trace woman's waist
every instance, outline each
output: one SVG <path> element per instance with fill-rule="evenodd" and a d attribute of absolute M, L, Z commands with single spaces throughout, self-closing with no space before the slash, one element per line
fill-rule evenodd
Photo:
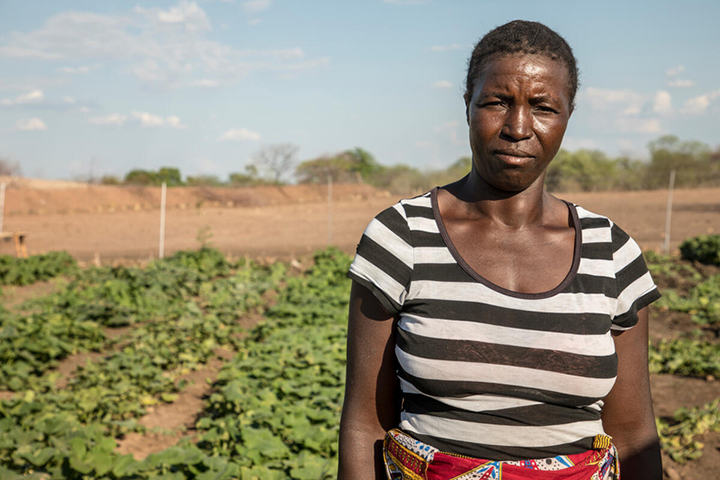
<path fill-rule="evenodd" d="M 599 415 L 582 420 L 573 420 L 566 418 L 557 423 L 550 423 L 547 419 L 537 418 L 533 424 L 528 424 L 506 417 L 492 417 L 485 414 L 479 415 L 478 421 L 471 421 L 466 412 L 462 412 L 461 419 L 452 412 L 414 413 L 402 411 L 399 427 L 403 432 L 440 450 L 455 454 L 492 460 L 520 460 L 530 458 L 543 458 L 560 454 L 567 455 L 578 454 L 591 448 L 596 437 L 605 433 Z"/>
<path fill-rule="evenodd" d="M 589 448 L 570 454 L 549 454 L 538 457 L 527 457 L 509 460 L 497 460 L 454 453 L 450 453 L 402 431 L 396 428 L 388 432 L 384 444 L 383 454 L 389 478 L 417 480 L 470 479 L 503 479 L 508 480 L 534 478 L 546 480 L 557 479 L 596 479 L 607 480 L 619 478 L 619 466 L 617 462 L 617 454 L 610 437 L 604 434 L 597 435 L 590 440 Z"/>

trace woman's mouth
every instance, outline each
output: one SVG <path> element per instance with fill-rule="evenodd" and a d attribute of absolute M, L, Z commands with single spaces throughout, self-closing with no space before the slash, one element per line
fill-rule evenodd
<path fill-rule="evenodd" d="M 534 156 L 522 151 L 506 150 L 497 150 L 493 152 L 495 156 L 502 160 L 506 164 L 519 166 L 531 162 L 534 158 Z"/>

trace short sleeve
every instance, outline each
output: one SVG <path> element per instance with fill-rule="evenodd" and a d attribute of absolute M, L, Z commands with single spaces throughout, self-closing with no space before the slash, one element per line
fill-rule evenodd
<path fill-rule="evenodd" d="M 400 312 L 406 296 L 411 278 L 413 266 L 413 251 L 410 232 L 405 212 L 403 206 L 399 203 L 377 215 L 366 228 L 357 247 L 356 255 L 349 269 L 348 277 L 370 290 L 390 314 L 396 314 Z"/>
<path fill-rule="evenodd" d="M 611 230 L 612 236 L 613 264 L 617 289 L 617 297 L 616 310 L 612 320 L 612 330 L 628 330 L 638 323 L 638 311 L 660 298 L 660 294 L 653 280 L 644 260 L 641 249 L 633 239 L 619 227 L 613 224 Z"/>

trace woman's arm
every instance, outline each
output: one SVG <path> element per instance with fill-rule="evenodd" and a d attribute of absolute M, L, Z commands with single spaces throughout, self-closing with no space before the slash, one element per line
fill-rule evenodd
<path fill-rule="evenodd" d="M 396 318 L 387 312 L 367 288 L 353 282 L 349 310 L 346 389 L 340 428 L 339 451 L 339 480 L 385 479 L 382 457 L 382 443 L 386 430 L 397 427 L 399 420 L 399 397 L 394 355 Z"/>
<path fill-rule="evenodd" d="M 638 312 L 639 321 L 636 327 L 613 336 L 618 357 L 618 375 L 616 384 L 605 400 L 602 416 L 604 429 L 612 438 L 619 451 L 622 480 L 662 480 L 662 468 L 659 441 L 654 418 L 650 388 L 648 365 L 648 311 L 646 306 Z"/>

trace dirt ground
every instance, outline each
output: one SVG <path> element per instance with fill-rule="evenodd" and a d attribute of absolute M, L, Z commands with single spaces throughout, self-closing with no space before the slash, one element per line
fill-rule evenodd
<path fill-rule="evenodd" d="M 291 186 L 282 188 L 251 189 L 257 198 L 251 201 L 246 198 L 250 193 L 241 189 L 169 189 L 166 219 L 165 253 L 199 247 L 198 234 L 205 231 L 211 244 L 228 254 L 241 256 L 287 258 L 303 255 L 332 243 L 348 253 L 353 252 L 364 228 L 373 216 L 396 201 L 398 197 L 360 185 L 336 185 L 333 189 L 333 204 L 329 209 L 326 186 Z M 102 192 L 80 188 L 47 190 L 10 190 L 3 231 L 21 231 L 27 234 L 27 244 L 30 254 L 56 250 L 66 250 L 78 259 L 89 260 L 99 257 L 103 263 L 116 258 L 146 259 L 158 256 L 159 232 L 159 211 L 156 206 L 160 194 L 152 189 L 134 190 L 123 187 L 91 187 Z M 646 249 L 660 249 L 664 238 L 667 193 L 663 191 L 581 193 L 558 195 L 589 210 L 607 215 L 627 231 Z M 672 220 L 671 247 L 676 248 L 683 239 L 695 235 L 720 232 L 720 189 L 675 190 Z M 137 209 L 121 207 L 127 202 L 134 202 L 140 194 L 153 197 Z M 45 201 L 46 211 L 22 206 L 19 202 L 23 198 L 28 202 Z M 12 242 L 4 242 L 0 247 L 0 254 L 15 254 Z M 195 201 L 201 194 L 219 200 Z M 84 203 L 86 211 L 79 209 Z"/>

